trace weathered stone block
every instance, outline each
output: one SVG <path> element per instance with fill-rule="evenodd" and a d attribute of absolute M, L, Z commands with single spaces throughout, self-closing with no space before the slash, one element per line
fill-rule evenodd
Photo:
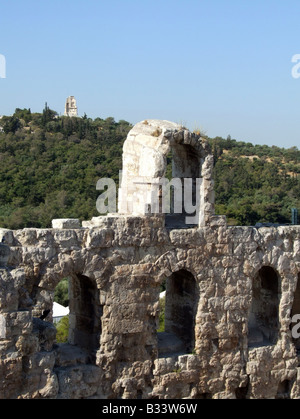
<path fill-rule="evenodd" d="M 81 228 L 80 220 L 78 219 L 56 219 L 52 220 L 52 228 L 57 229 L 77 229 Z"/>

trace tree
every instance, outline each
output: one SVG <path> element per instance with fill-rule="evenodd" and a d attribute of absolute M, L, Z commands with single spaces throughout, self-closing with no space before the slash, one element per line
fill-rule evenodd
<path fill-rule="evenodd" d="M 45 107 L 43 111 L 42 118 L 42 126 L 45 127 L 47 123 L 53 120 L 57 116 L 57 112 L 56 112 L 52 110 L 48 107 L 47 102 L 45 103 Z"/>
<path fill-rule="evenodd" d="M 65 316 L 57 323 L 56 328 L 57 329 L 56 340 L 57 343 L 67 343 L 68 339 L 69 329 L 69 316 Z"/>
<path fill-rule="evenodd" d="M 27 124 L 32 120 L 32 116 L 30 108 L 29 109 L 23 108 L 25 109 L 16 108 L 14 114 L 14 116 L 20 119 L 20 120 L 24 120 L 25 124 Z"/>
<path fill-rule="evenodd" d="M 69 283 L 68 278 L 64 278 L 64 279 L 60 281 L 55 290 L 54 301 L 61 305 L 65 307 L 68 307 L 69 303 L 69 295 L 68 291 Z"/>
<path fill-rule="evenodd" d="M 21 124 L 19 118 L 15 117 L 17 116 L 13 116 L 11 117 L 3 117 L 3 122 L 4 122 L 3 126 L 3 130 L 6 134 L 11 133 L 15 133 L 20 127 L 21 129 Z"/>

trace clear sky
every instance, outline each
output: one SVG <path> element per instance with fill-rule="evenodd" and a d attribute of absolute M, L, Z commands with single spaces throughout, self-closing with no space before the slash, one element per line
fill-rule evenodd
<path fill-rule="evenodd" d="M 300 79 L 292 78 L 292 57 L 300 52 L 300 0 L 71 0 L 0 0 L 0 54 L 6 57 L 6 78 L 0 78 L 0 115 L 12 114 L 15 108 L 30 108 L 35 112 L 41 112 L 46 101 L 51 109 L 63 114 L 66 99 L 70 94 L 76 97 L 80 115 L 86 114 L 91 118 L 112 116 L 117 120 L 124 119 L 134 124 L 144 119 L 157 118 L 182 123 L 191 129 L 200 128 L 210 137 L 231 135 L 233 139 L 260 144 L 275 145 L 286 148 L 300 145 Z"/>

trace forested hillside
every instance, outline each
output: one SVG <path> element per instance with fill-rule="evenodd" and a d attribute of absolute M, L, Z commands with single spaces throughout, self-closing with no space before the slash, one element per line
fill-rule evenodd
<path fill-rule="evenodd" d="M 230 224 L 249 225 L 254 225 L 259 222 L 267 222 L 283 224 L 291 222 L 291 208 L 300 208 L 300 151 L 295 147 L 289 149 L 256 145 L 248 143 L 234 141 L 230 137 L 225 140 L 221 138 L 217 138 L 209 140 L 211 144 L 215 159 L 215 172 L 216 212 L 227 216 Z"/>
<path fill-rule="evenodd" d="M 113 118 L 102 119 L 79 118 L 60 117 L 46 105 L 42 113 L 33 113 L 28 109 L 16 109 L 14 116 L 0 118 L 0 126 L 3 130 L 0 135 L 0 226 L 14 229 L 28 227 L 51 227 L 51 219 L 71 217 L 86 220 L 98 215 L 95 204 L 99 193 L 96 189 L 96 181 L 102 177 L 109 177 L 117 181 L 122 167 L 122 146 L 131 127 L 130 123 L 123 121 L 116 122 Z M 215 159 L 215 176 L 216 208 L 217 214 L 225 214 L 231 224 L 250 225 L 260 222 L 291 223 L 291 207 L 300 208 L 300 151 L 295 147 L 288 150 L 276 147 L 260 146 L 235 141 L 230 138 L 209 139 Z"/>
<path fill-rule="evenodd" d="M 99 194 L 96 188 L 97 180 L 102 177 L 108 177 L 118 180 L 119 171 L 122 167 L 122 145 L 131 126 L 128 122 L 124 121 L 115 122 L 113 118 L 101 119 L 59 117 L 46 106 L 42 114 L 31 114 L 29 110 L 16 110 L 13 117 L 3 117 L 0 121 L 4 131 L 0 136 L 0 226 L 14 229 L 28 227 L 50 227 L 52 218 L 78 218 L 87 220 L 98 215 L 96 208 L 96 200 Z"/>

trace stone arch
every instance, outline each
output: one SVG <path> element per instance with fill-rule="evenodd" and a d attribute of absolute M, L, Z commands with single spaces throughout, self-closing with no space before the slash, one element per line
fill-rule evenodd
<path fill-rule="evenodd" d="M 69 296 L 70 300 L 70 321 L 69 342 L 74 345 L 77 345 L 89 351 L 94 358 L 99 347 L 102 328 L 101 327 L 101 320 L 103 312 L 103 307 L 100 303 L 100 297 L 96 282 L 87 276 L 80 274 L 73 274 L 70 278 L 69 288 L 70 292 Z"/>
<path fill-rule="evenodd" d="M 103 305 L 100 304 L 100 295 L 99 286 L 93 276 L 88 274 L 75 272 L 70 269 L 62 269 L 60 272 L 50 277 L 44 276 L 40 281 L 38 285 L 33 304 L 33 315 L 36 319 L 46 310 L 50 311 L 49 315 L 45 319 L 46 323 L 52 324 L 52 307 L 54 299 L 55 288 L 63 278 L 68 278 L 69 284 L 69 326 L 68 339 L 67 343 L 59 344 L 57 351 L 57 358 L 56 363 L 59 367 L 62 358 L 67 365 L 74 363 L 76 358 L 80 358 L 82 363 L 95 363 L 98 349 L 99 351 L 102 329 L 102 323 Z"/>
<path fill-rule="evenodd" d="M 259 269 L 253 280 L 252 289 L 252 302 L 249 315 L 248 326 L 249 335 L 248 338 L 248 346 L 251 347 L 268 345 L 272 345 L 276 343 L 278 339 L 279 329 L 279 315 L 280 293 L 280 278 L 278 273 L 272 266 L 264 266 Z"/>
<path fill-rule="evenodd" d="M 173 265 L 173 271 L 165 267 L 170 260 L 171 255 L 174 257 L 173 253 L 164 255 L 163 260 L 168 261 L 166 265 L 160 264 L 162 269 L 159 275 L 160 283 L 164 280 L 166 285 L 165 302 L 165 331 L 158 334 L 158 351 L 160 356 L 172 355 L 180 353 L 191 353 L 195 347 L 195 343 L 196 316 L 199 300 L 199 292 L 196 273 L 184 266 L 179 262 Z"/>
<path fill-rule="evenodd" d="M 186 352 L 191 352 L 195 346 L 195 319 L 198 300 L 197 284 L 193 275 L 189 272 L 182 269 L 182 270 L 175 272 L 167 279 L 166 294 L 166 311 L 165 328 L 166 332 L 173 333 L 183 342 Z"/>
<path fill-rule="evenodd" d="M 290 399 L 291 399 L 291 397 L 292 381 L 287 379 L 282 381 L 281 381 L 278 386 L 277 393 L 275 397 L 275 399 L 283 400 Z"/>
<path fill-rule="evenodd" d="M 213 159 L 207 142 L 198 135 L 190 132 L 180 125 L 166 121 L 152 120 L 147 120 L 135 125 L 128 135 L 123 147 L 123 168 L 121 186 L 119 193 L 119 213 L 140 215 L 165 213 L 162 209 L 162 190 L 161 183 L 166 174 L 167 166 L 167 158 L 172 150 L 172 177 L 181 180 L 181 196 L 183 197 L 185 184 L 182 180 L 186 178 L 193 179 L 192 185 L 193 203 L 197 209 L 193 224 L 204 225 L 210 215 L 213 215 L 214 206 L 213 185 L 212 179 Z M 175 223 L 174 228 L 177 222 L 181 225 L 183 213 Z M 195 195 L 200 196 L 197 203 Z M 198 178 L 203 181 L 195 183 Z"/>
<path fill-rule="evenodd" d="M 182 259 L 178 254 L 177 250 L 181 249 L 175 249 L 167 252 L 160 256 L 156 262 L 152 267 L 150 272 L 155 278 L 156 283 L 160 283 L 165 279 L 170 276 L 175 272 L 181 270 L 185 270 L 189 272 L 193 275 L 195 279 L 198 279 L 199 274 L 192 265 L 188 264 L 186 258 Z"/>

